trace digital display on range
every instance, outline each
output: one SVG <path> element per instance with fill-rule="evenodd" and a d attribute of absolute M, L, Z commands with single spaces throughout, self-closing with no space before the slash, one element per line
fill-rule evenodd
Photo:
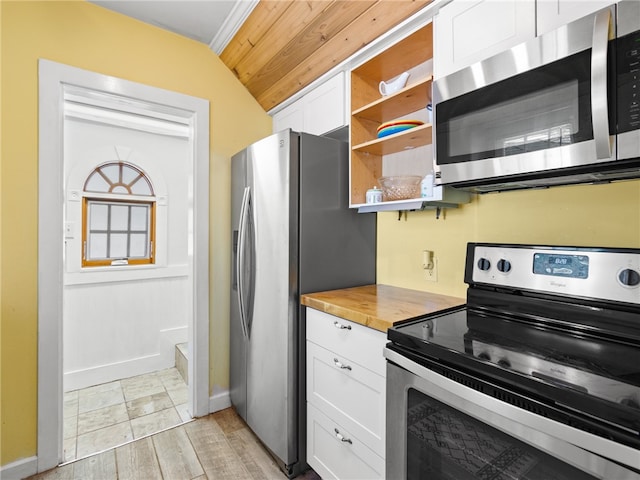
<path fill-rule="evenodd" d="M 535 253 L 533 261 L 533 273 L 536 274 L 569 278 L 585 279 L 588 277 L 589 265 L 589 257 L 584 255 L 569 255 L 557 254 Z"/>

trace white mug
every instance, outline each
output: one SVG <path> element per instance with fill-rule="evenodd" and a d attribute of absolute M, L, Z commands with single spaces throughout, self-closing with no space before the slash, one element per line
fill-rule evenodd
<path fill-rule="evenodd" d="M 381 95 L 385 96 L 390 95 L 402 89 L 406 84 L 409 76 L 409 72 L 405 72 L 400 75 L 394 79 L 386 82 L 382 80 L 379 85 L 379 90 Z"/>

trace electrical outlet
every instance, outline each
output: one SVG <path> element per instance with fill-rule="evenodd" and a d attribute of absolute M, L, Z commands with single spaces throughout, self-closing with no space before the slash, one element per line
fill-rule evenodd
<path fill-rule="evenodd" d="M 438 282 L 437 277 L 438 261 L 436 257 L 432 257 L 432 268 L 428 269 L 425 269 L 425 273 L 427 281 Z"/>

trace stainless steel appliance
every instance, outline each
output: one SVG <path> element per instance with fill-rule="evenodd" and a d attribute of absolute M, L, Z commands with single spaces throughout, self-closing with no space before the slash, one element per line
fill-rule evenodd
<path fill-rule="evenodd" d="M 640 4 L 637 0 L 623 1 L 434 82 L 435 135 L 434 140 L 436 151 L 434 162 L 436 184 L 454 186 L 478 192 L 615 180 L 640 177 Z"/>
<path fill-rule="evenodd" d="M 230 393 L 233 406 L 274 456 L 285 473 L 291 476 L 306 468 L 305 448 L 304 365 L 305 314 L 299 303 L 299 294 L 375 283 L 375 238 L 376 220 L 374 216 L 360 215 L 348 208 L 348 144 L 342 141 L 286 130 L 263 139 L 233 156 L 231 163 L 232 181 L 231 203 L 233 244 L 230 334 Z"/>
<path fill-rule="evenodd" d="M 387 361 L 387 478 L 474 479 L 640 479 L 640 249 L 615 249 L 469 243 L 467 249 L 465 281 L 468 285 L 466 305 L 401 323 L 388 330 Z"/>

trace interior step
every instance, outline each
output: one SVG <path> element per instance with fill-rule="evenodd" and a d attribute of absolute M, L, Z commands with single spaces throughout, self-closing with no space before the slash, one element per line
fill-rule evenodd
<path fill-rule="evenodd" d="M 176 368 L 179 372 L 183 378 L 186 385 L 188 385 L 188 345 L 185 341 L 185 343 L 175 344 L 175 364 Z"/>

